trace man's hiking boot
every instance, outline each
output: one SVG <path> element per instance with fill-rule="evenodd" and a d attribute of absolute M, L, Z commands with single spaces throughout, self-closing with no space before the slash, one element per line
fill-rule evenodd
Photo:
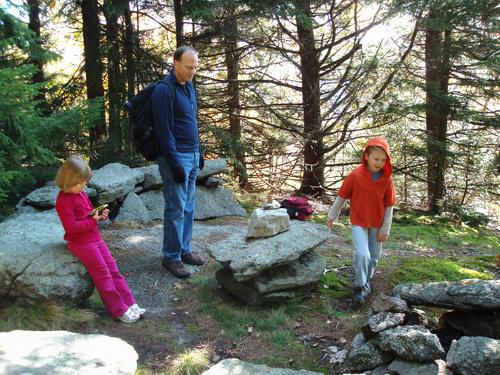
<path fill-rule="evenodd" d="M 182 262 L 178 261 L 169 261 L 164 258 L 162 262 L 163 265 L 170 273 L 179 278 L 185 278 L 191 275 L 190 274 L 190 273 L 186 268 Z"/>
<path fill-rule="evenodd" d="M 204 262 L 202 258 L 198 255 L 191 252 L 192 253 L 182 254 L 181 257 L 182 262 L 191 265 L 195 265 L 200 266 L 204 264 Z"/>

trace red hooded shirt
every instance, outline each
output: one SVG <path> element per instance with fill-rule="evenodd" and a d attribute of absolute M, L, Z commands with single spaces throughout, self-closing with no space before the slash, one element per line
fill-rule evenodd
<path fill-rule="evenodd" d="M 343 182 L 338 194 L 342 198 L 350 200 L 350 218 L 351 224 L 367 228 L 378 228 L 382 226 L 384 217 L 385 207 L 392 206 L 396 204 L 395 190 L 392 178 L 392 168 L 388 143 L 386 139 L 382 137 L 378 137 L 371 139 L 366 145 L 362 157 L 362 164 L 352 170 Z M 383 148 L 387 155 L 387 160 L 383 168 L 383 174 L 375 181 L 372 180 L 372 174 L 368 169 L 365 157 L 369 146 L 377 146 Z"/>

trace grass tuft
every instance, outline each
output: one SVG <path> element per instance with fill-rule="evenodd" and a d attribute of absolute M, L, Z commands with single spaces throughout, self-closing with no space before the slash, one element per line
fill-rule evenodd
<path fill-rule="evenodd" d="M 180 354 L 174 362 L 174 370 L 176 375 L 199 375 L 209 367 L 210 363 L 208 352 L 203 348 L 199 349 L 190 350 Z"/>

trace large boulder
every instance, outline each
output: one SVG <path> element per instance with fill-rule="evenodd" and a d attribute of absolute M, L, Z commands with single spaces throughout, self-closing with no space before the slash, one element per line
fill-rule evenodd
<path fill-rule="evenodd" d="M 133 222 L 137 222 L 143 224 L 149 223 L 151 220 L 149 213 L 146 207 L 141 199 L 134 192 L 130 192 L 126 197 L 122 205 L 118 214 L 114 220 L 116 223 Z"/>
<path fill-rule="evenodd" d="M 52 184 L 37 189 L 28 194 L 25 198 L 24 202 L 32 206 L 44 209 L 54 207 L 57 196 L 60 190 L 58 187 Z M 98 194 L 95 189 L 90 188 L 86 187 L 85 191 L 90 198 L 94 197 Z"/>
<path fill-rule="evenodd" d="M 69 300 L 78 301 L 89 297 L 93 290 L 93 284 L 85 268 L 69 251 L 63 238 L 63 229 L 55 210 L 50 210 L 38 213 L 15 215 L 0 223 L 0 299 L 11 298 L 30 300 L 46 300 L 46 299 L 67 301 Z"/>
<path fill-rule="evenodd" d="M 471 337 L 465 336 L 457 340 L 453 341 L 446 357 L 447 366 L 457 375 L 495 375 L 500 374 L 500 340 L 484 337 Z"/>
<path fill-rule="evenodd" d="M 313 249 L 330 237 L 330 233 L 325 226 L 303 221 L 293 220 L 289 231 L 283 232 L 268 238 L 249 240 L 245 240 L 246 228 L 237 228 L 221 242 L 208 244 L 207 249 L 208 254 L 234 273 L 235 281 L 247 281 L 258 275 L 263 271 L 270 268 L 292 262 Z"/>
<path fill-rule="evenodd" d="M 365 338 L 369 339 L 375 337 L 377 333 L 389 328 L 402 324 L 403 324 L 405 317 L 405 313 L 393 313 L 385 311 L 378 313 L 368 319 L 367 323 L 362 326 L 361 329 Z"/>
<path fill-rule="evenodd" d="M 252 214 L 249 222 L 246 236 L 249 238 L 260 238 L 273 236 L 279 233 L 286 231 L 290 228 L 290 219 L 286 209 L 279 208 L 281 209 L 265 210 L 257 207 Z"/>
<path fill-rule="evenodd" d="M 20 374 L 41 375 L 53 374 L 76 375 L 134 375 L 137 368 L 138 355 L 132 346 L 120 339 L 98 334 L 83 335 L 65 331 L 23 331 L 17 330 L 5 333 L 0 333 L 0 373 L 14 375 Z"/>
<path fill-rule="evenodd" d="M 230 359 L 225 359 L 219 362 L 208 370 L 202 373 L 202 375 L 320 375 L 321 373 L 304 370 L 295 370 L 283 368 L 272 368 L 265 365 L 260 365 L 244 362 L 235 358 L 228 358 Z"/>
<path fill-rule="evenodd" d="M 160 174 L 158 164 L 153 164 L 143 167 L 137 168 L 140 172 L 144 174 L 143 188 L 146 190 L 157 189 L 161 188 L 163 186 L 163 182 Z"/>
<path fill-rule="evenodd" d="M 385 351 L 390 351 L 407 360 L 412 361 L 428 362 L 437 359 L 444 358 L 445 352 L 439 341 L 438 337 L 430 332 L 427 328 L 419 326 L 398 326 L 380 332 L 378 336 L 378 344 L 381 349 Z"/>
<path fill-rule="evenodd" d="M 151 220 L 164 220 L 164 208 L 165 204 L 162 190 L 152 190 L 141 194 L 140 193 L 139 197 L 146 209 L 148 213 Z"/>
<path fill-rule="evenodd" d="M 195 220 L 202 220 L 212 218 L 226 216 L 246 216 L 246 211 L 237 203 L 231 190 L 224 188 L 208 188 L 204 186 L 196 186 L 195 203 Z"/>
<path fill-rule="evenodd" d="M 391 293 L 395 296 L 399 296 L 411 304 L 432 306 L 460 310 L 500 310 L 500 280 L 490 280 L 468 279 L 454 282 L 436 282 L 425 284 L 417 284 L 409 283 L 396 286 Z"/>
<path fill-rule="evenodd" d="M 98 204 L 108 203 L 124 196 L 129 192 L 133 190 L 136 185 L 144 180 L 144 172 L 139 169 L 132 169 L 125 165 L 118 163 L 111 163 L 93 172 L 93 175 L 88 185 L 96 190 L 98 194 Z"/>

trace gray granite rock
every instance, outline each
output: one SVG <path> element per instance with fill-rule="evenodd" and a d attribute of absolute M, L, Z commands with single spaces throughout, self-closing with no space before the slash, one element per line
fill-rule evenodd
<path fill-rule="evenodd" d="M 436 282 L 425 284 L 417 284 L 409 283 L 396 286 L 392 291 L 392 295 L 401 297 L 411 304 L 432 306 L 460 310 L 500 310 L 500 280 L 490 280 L 468 279 L 454 282 Z"/>
<path fill-rule="evenodd" d="M 406 301 L 400 298 L 387 295 L 385 293 L 381 293 L 381 294 L 373 298 L 371 305 L 372 310 L 376 313 L 384 311 L 397 312 L 406 312 L 409 310 Z"/>
<path fill-rule="evenodd" d="M 225 158 L 219 158 L 221 159 L 211 160 L 205 160 L 205 164 L 203 170 L 198 173 L 197 180 L 199 180 L 216 174 L 223 173 L 226 169 L 227 163 L 227 159 Z"/>
<path fill-rule="evenodd" d="M 457 375 L 496 375 L 500 374 L 500 340 L 484 337 L 471 337 L 465 336 L 457 340 L 453 341 L 446 357 L 447 366 Z"/>
<path fill-rule="evenodd" d="M 0 223 L 0 299 L 37 300 L 78 301 L 89 297 L 93 290 L 93 284 L 84 266 L 69 251 L 63 238 L 64 232 L 55 209 L 38 213 L 15 215 Z"/>
<path fill-rule="evenodd" d="M 264 365 L 259 365 L 241 361 L 241 360 L 234 358 L 229 358 L 221 361 L 206 371 L 201 374 L 204 375 L 321 375 L 321 373 L 304 370 L 296 370 L 281 368 L 274 368 Z"/>
<path fill-rule="evenodd" d="M 54 185 L 49 185 L 37 189 L 28 194 L 25 198 L 24 203 L 32 206 L 42 208 L 50 208 L 54 207 L 57 196 L 59 192 L 59 188 Z M 90 188 L 86 187 L 85 191 L 89 197 L 94 197 L 98 194 L 95 189 Z"/>
<path fill-rule="evenodd" d="M 73 375 L 102 375 L 106 374 L 125 375 L 134 375 L 137 368 L 138 355 L 132 346 L 120 339 L 98 334 L 83 335 L 65 331 L 23 331 L 17 330 L 0 334 L 0 373 L 7 375 L 19 375 L 23 374 L 38 375 L 56 374 Z"/>
<path fill-rule="evenodd" d="M 390 351 L 407 360 L 412 361 L 429 362 L 438 359 L 444 358 L 444 350 L 439 341 L 438 337 L 430 332 L 427 328 L 419 326 L 398 326 L 380 332 L 378 336 L 378 344 L 381 349 L 385 351 Z"/>
<path fill-rule="evenodd" d="M 144 205 L 148 213 L 151 220 L 164 220 L 164 201 L 163 192 L 160 190 L 152 190 L 139 195 L 140 199 Z"/>
<path fill-rule="evenodd" d="M 201 220 L 218 217 L 229 216 L 246 216 L 246 211 L 236 202 L 233 192 L 225 188 L 219 188 L 213 189 L 202 186 L 196 186 L 195 203 L 195 220 Z"/>
<path fill-rule="evenodd" d="M 368 322 L 361 327 L 364 336 L 368 339 L 375 337 L 376 333 L 380 332 L 391 327 L 399 325 L 403 323 L 405 318 L 405 313 L 393 313 L 385 311 L 378 313 L 369 318 Z"/>
<path fill-rule="evenodd" d="M 114 221 L 118 223 L 131 222 L 135 222 L 143 224 L 149 223 L 151 221 L 149 213 L 146 207 L 141 199 L 133 192 L 129 192 L 120 208 L 118 215 L 115 217 Z"/>
<path fill-rule="evenodd" d="M 257 207 L 252 214 L 249 222 L 246 237 L 251 238 L 261 238 L 270 237 L 282 232 L 289 230 L 290 226 L 290 219 L 286 209 L 265 210 Z"/>
<path fill-rule="evenodd" d="M 144 180 L 144 173 L 137 169 L 132 169 L 125 165 L 118 163 L 111 163 L 93 172 L 93 175 L 87 186 L 95 189 L 98 194 L 98 202 L 99 204 L 111 202 L 118 198 L 123 197 L 129 192 L 134 190 L 135 186 L 136 185 Z"/>
<path fill-rule="evenodd" d="M 406 361 L 399 359 L 395 359 L 387 368 L 397 374 L 406 375 L 454 375 L 451 371 L 447 369 L 445 361 L 441 360 L 436 360 L 432 362 L 414 362 Z"/>
<path fill-rule="evenodd" d="M 139 171 L 144 174 L 143 188 L 146 190 L 158 189 L 163 186 L 163 182 L 160 174 L 158 164 L 153 164 L 135 169 L 139 170 Z"/>
<path fill-rule="evenodd" d="M 234 279 L 234 275 L 232 271 L 226 268 L 221 269 L 216 272 L 216 278 L 219 284 L 234 295 L 251 305 L 257 305 L 290 301 L 304 296 L 308 292 L 310 286 L 319 280 L 326 264 L 326 262 L 323 257 L 317 254 L 311 252 L 303 255 L 299 259 L 288 264 L 272 268 L 264 271 L 259 275 L 248 281 L 239 282 Z"/>
<path fill-rule="evenodd" d="M 210 256 L 219 262 L 225 267 L 230 268 L 234 274 L 235 281 L 246 281 L 251 279 L 267 269 L 294 261 L 304 254 L 310 251 L 325 241 L 330 235 L 325 226 L 303 221 L 293 220 L 291 224 L 290 230 L 265 239 L 245 240 L 245 227 L 237 230 L 227 237 L 223 243 L 207 244 L 207 251 Z"/>
<path fill-rule="evenodd" d="M 372 369 L 392 361 L 395 356 L 391 353 L 382 351 L 377 344 L 377 339 L 372 339 L 368 341 L 365 340 L 362 334 L 357 334 L 354 339 L 346 360 L 343 364 L 351 371 L 360 371 Z"/>

